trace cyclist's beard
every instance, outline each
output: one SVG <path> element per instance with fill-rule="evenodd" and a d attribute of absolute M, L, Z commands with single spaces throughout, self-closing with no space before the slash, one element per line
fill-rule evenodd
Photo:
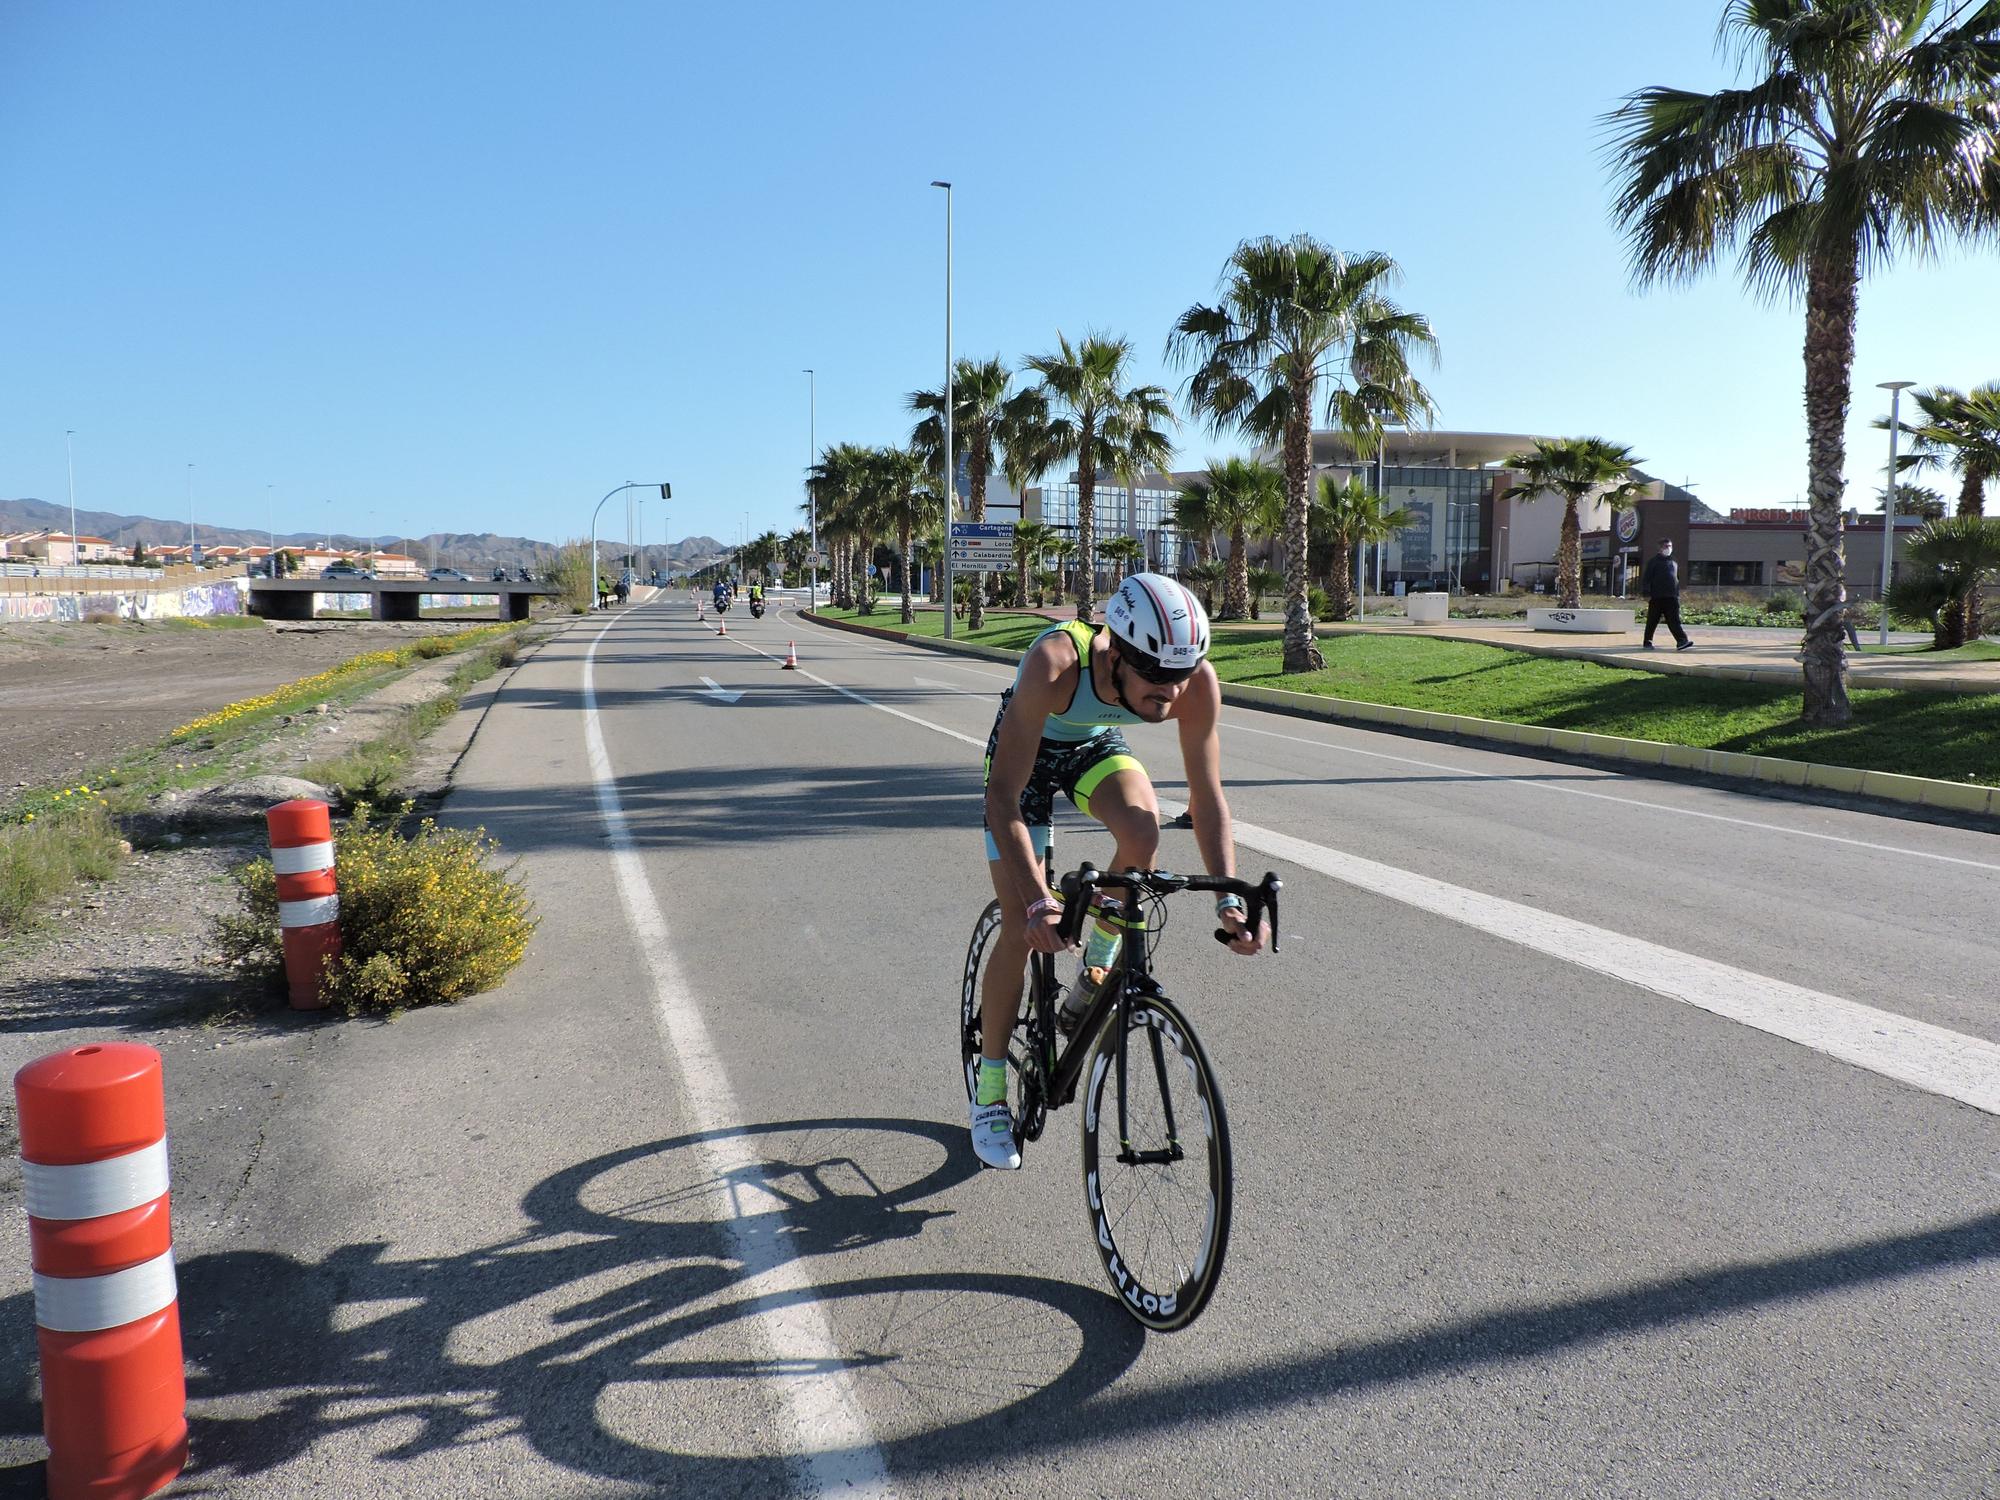
<path fill-rule="evenodd" d="M 1158 714 L 1149 714 L 1145 710 L 1130 703 L 1126 698 L 1123 685 L 1125 665 L 1121 658 L 1114 658 L 1113 669 L 1113 682 L 1114 696 L 1119 706 L 1144 722 L 1160 722 L 1165 716 L 1164 711 Z"/>

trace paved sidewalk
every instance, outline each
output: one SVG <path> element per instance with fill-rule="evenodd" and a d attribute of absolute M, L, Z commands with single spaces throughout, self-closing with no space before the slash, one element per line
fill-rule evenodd
<path fill-rule="evenodd" d="M 1363 633 L 1419 635 L 1484 644 L 1536 654 L 1575 657 L 1641 670 L 1757 681 L 1801 682 L 1798 630 L 1688 625 L 1695 648 L 1684 653 L 1674 650 L 1671 638 L 1662 632 L 1657 650 L 1644 650 L 1637 626 L 1625 634 L 1573 634 L 1531 631 L 1524 621 L 1453 620 L 1442 626 L 1416 625 L 1399 617 L 1381 621 L 1319 625 L 1320 636 Z M 1856 686 L 1982 693 L 2000 692 L 2000 660 L 1930 659 L 1923 653 L 1883 655 L 1848 653 L 1849 683 Z M 1921 644 L 1928 638 L 1922 634 L 1891 632 L 1891 643 Z"/>

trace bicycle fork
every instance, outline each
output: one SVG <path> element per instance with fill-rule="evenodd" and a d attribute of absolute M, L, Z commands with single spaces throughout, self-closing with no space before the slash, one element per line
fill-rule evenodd
<path fill-rule="evenodd" d="M 1130 1031 L 1131 988 L 1135 982 L 1154 994 L 1158 992 L 1149 977 L 1138 976 L 1121 984 L 1118 1002 L 1118 1042 L 1115 1062 L 1118 1096 L 1119 1162 L 1126 1165 L 1168 1164 L 1184 1160 L 1185 1153 L 1180 1140 L 1172 1104 L 1170 1079 L 1159 1028 L 1149 1024 L 1147 1029 L 1150 1057 L 1155 1071 L 1168 1142 L 1164 1148 L 1140 1151 L 1134 1149 L 1130 1137 L 1128 1110 L 1128 1046 Z"/>

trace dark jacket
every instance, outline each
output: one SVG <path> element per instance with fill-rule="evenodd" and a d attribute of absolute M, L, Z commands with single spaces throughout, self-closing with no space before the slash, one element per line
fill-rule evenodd
<path fill-rule="evenodd" d="M 1676 563 L 1674 559 L 1663 554 L 1656 554 L 1646 562 L 1642 575 L 1641 584 L 1642 593 L 1648 598 L 1677 598 L 1679 593 Z"/>

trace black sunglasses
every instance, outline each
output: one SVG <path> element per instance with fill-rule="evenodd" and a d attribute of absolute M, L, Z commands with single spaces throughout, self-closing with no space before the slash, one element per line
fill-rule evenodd
<path fill-rule="evenodd" d="M 1121 650 L 1118 657 L 1144 680 L 1155 685 L 1174 685 L 1189 679 L 1199 667 L 1173 668 L 1165 667 L 1155 659 L 1125 652 Z"/>

